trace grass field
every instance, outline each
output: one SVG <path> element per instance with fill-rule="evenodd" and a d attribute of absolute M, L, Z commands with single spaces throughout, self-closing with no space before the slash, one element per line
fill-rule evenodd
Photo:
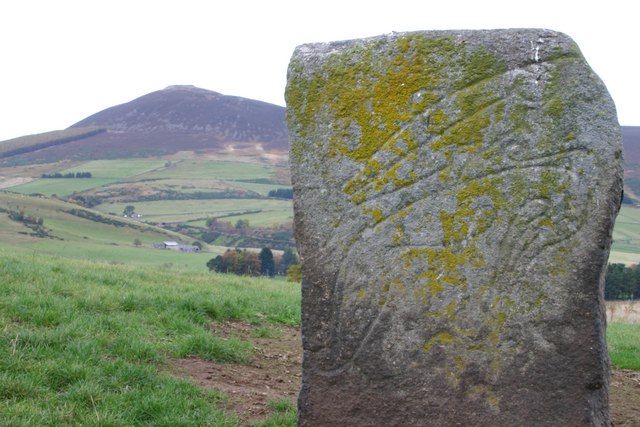
<path fill-rule="evenodd" d="M 155 170 L 164 168 L 166 162 L 162 160 L 131 159 L 127 160 L 99 160 L 87 162 L 75 167 L 59 171 L 63 174 L 70 172 L 90 172 L 94 178 L 117 179 L 131 178 L 143 174 L 148 173 Z"/>
<path fill-rule="evenodd" d="M 54 195 L 63 196 L 67 196 L 73 193 L 85 191 L 93 188 L 100 187 L 137 176 L 164 166 L 165 162 L 157 160 L 102 160 L 88 162 L 58 171 L 63 174 L 74 172 L 91 172 L 92 178 L 72 179 L 38 179 L 29 183 L 13 187 L 10 190 L 24 194 L 42 194 L 48 196 Z"/>
<path fill-rule="evenodd" d="M 133 204 L 137 213 L 143 215 L 144 221 L 161 222 L 185 222 L 212 217 L 218 218 L 234 214 L 230 221 L 234 222 L 241 217 L 235 215 L 253 211 L 261 211 L 247 216 L 252 225 L 265 225 L 282 224 L 292 221 L 292 202 L 288 200 L 238 199 L 216 199 L 212 200 L 182 200 L 141 202 Z M 109 203 L 96 206 L 96 210 L 106 213 L 122 213 L 125 207 L 131 203 Z"/>
<path fill-rule="evenodd" d="M 274 184 L 264 184 L 245 182 L 236 181 L 232 183 L 234 187 L 244 188 L 248 190 L 253 191 L 261 195 L 266 196 L 268 195 L 269 191 L 276 190 L 282 188 L 291 188 L 290 185 Z"/>
<path fill-rule="evenodd" d="M 166 178 L 173 179 L 191 179 L 193 180 L 214 178 L 224 180 L 247 180 L 270 179 L 274 171 L 272 167 L 255 163 L 208 160 L 190 159 L 188 160 L 184 159 L 171 164 L 172 166 L 144 174 L 141 178 L 148 179 Z"/>
<path fill-rule="evenodd" d="M 607 329 L 607 339 L 610 357 L 614 367 L 621 369 L 627 369 L 640 370 L 640 324 L 610 323 Z"/>
<path fill-rule="evenodd" d="M 613 244 L 611 249 L 610 262 L 616 262 L 628 264 L 635 264 L 640 262 L 640 209 L 626 206 L 623 206 L 616 220 L 613 236 Z"/>
<path fill-rule="evenodd" d="M 193 357 L 222 362 L 245 363 L 252 354 L 253 346 L 240 338 L 215 336 L 210 324 L 237 319 L 266 327 L 271 324 L 298 325 L 300 316 L 299 285 L 266 279 L 250 279 L 224 275 L 170 272 L 138 266 L 124 266 L 69 260 L 44 256 L 22 257 L 0 250 L 0 269 L 3 283 L 0 289 L 0 348 L 4 349 L 0 363 L 0 424 L 13 426 L 78 425 L 138 426 L 149 425 L 178 426 L 239 426 L 238 416 L 223 410 L 227 396 L 220 392 L 204 390 L 187 381 L 168 374 L 171 359 Z M 295 413 L 277 414 L 255 426 L 295 426 Z"/>
<path fill-rule="evenodd" d="M 173 161 L 141 159 L 127 159 L 125 160 L 99 160 L 86 162 L 56 171 L 63 174 L 71 172 L 91 172 L 93 178 L 85 179 L 42 179 L 34 175 L 35 180 L 27 184 L 11 187 L 12 191 L 28 194 L 37 193 L 47 195 L 56 194 L 60 196 L 67 196 L 75 192 L 79 192 L 120 182 L 133 183 L 141 181 L 158 180 L 177 180 L 188 183 L 194 188 L 209 188 L 212 180 L 228 184 L 218 184 L 222 188 L 226 187 L 246 189 L 265 195 L 272 189 L 287 187 L 287 183 L 275 184 L 256 183 L 249 181 L 272 180 L 276 179 L 276 169 L 270 166 L 253 163 L 210 160 L 188 159 Z M 201 187 L 199 181 L 204 183 Z"/>
<path fill-rule="evenodd" d="M 0 213 L 0 249 L 4 248 L 28 256 L 37 253 L 53 255 L 58 257 L 97 260 L 114 263 L 129 263 L 134 262 L 148 265 L 163 269 L 198 271 L 205 272 L 207 260 L 223 252 L 224 248 L 205 245 L 205 250 L 201 253 L 185 253 L 152 249 L 152 244 L 168 240 L 175 240 L 190 244 L 193 239 L 170 231 L 120 218 L 103 217 L 107 220 L 115 220 L 117 225 L 95 221 L 67 213 L 72 209 L 82 209 L 77 206 L 56 199 L 34 198 L 12 193 L 0 192 L 0 207 L 14 211 L 22 211 L 29 215 L 44 218 L 43 224 L 53 238 L 41 238 L 19 233 L 28 233 L 32 231 L 23 224 L 10 219 L 5 213 Z M 136 239 L 141 245 L 135 245 Z"/>
<path fill-rule="evenodd" d="M 91 178 L 74 179 L 40 179 L 21 185 L 9 188 L 10 190 L 16 192 L 24 194 L 41 194 L 47 196 L 55 195 L 65 197 L 71 195 L 72 193 L 85 191 L 94 188 L 103 186 L 117 181 L 117 179 Z"/>
<path fill-rule="evenodd" d="M 150 266 L 165 271 L 177 271 L 204 272 L 208 271 L 206 264 L 211 258 L 223 253 L 225 249 L 220 247 L 212 247 L 211 251 L 196 253 L 185 253 L 174 251 L 153 249 L 150 244 L 144 243 L 145 247 L 135 247 L 130 241 L 126 245 L 87 243 L 66 243 L 49 240 L 40 240 L 40 241 L 22 245 L 18 250 L 28 256 L 33 253 L 88 261 L 97 260 L 115 265 L 120 264 L 129 265 L 133 264 Z"/>
<path fill-rule="evenodd" d="M 0 289 L 0 348 L 4 349 L 0 364 L 0 410 L 2 425 L 29 426 L 53 425 L 122 426 L 164 425 L 194 426 L 211 425 L 229 427 L 242 425 L 237 415 L 224 410 L 228 396 L 219 391 L 203 389 L 170 373 L 172 360 L 186 357 L 221 362 L 246 363 L 255 351 L 252 345 L 239 336 L 217 336 L 213 325 L 229 321 L 244 321 L 266 331 L 278 324 L 297 326 L 300 320 L 300 285 L 281 281 L 245 278 L 228 275 L 165 271 L 137 265 L 126 266 L 34 255 L 30 257 L 20 256 L 0 249 L 0 271 L 4 280 Z M 608 342 L 613 365 L 617 368 L 640 370 L 640 325 L 610 323 L 608 330 Z M 285 408 L 284 413 L 273 412 L 266 421 L 256 422 L 250 426 L 295 426 L 296 418 L 292 402 L 273 401 L 270 408 Z"/>
<path fill-rule="evenodd" d="M 291 200 L 266 200 L 258 198 L 278 188 L 289 188 L 287 168 L 255 163 L 235 161 L 212 160 L 197 158 L 181 158 L 173 160 L 132 159 L 118 160 L 99 160 L 72 164 L 54 171 L 64 174 L 72 172 L 90 172 L 93 177 L 80 179 L 41 179 L 36 176 L 27 176 L 29 169 L 22 171 L 20 178 L 37 178 L 28 183 L 11 187 L 10 191 L 26 194 L 41 194 L 47 196 L 72 197 L 82 197 L 93 200 L 103 200 L 102 204 L 95 207 L 99 211 L 121 216 L 125 206 L 133 204 L 146 221 L 157 223 L 184 223 L 205 229 L 205 220 L 210 217 L 221 218 L 228 217 L 230 222 L 235 222 L 239 219 L 249 220 L 252 226 L 269 227 L 290 224 L 293 219 Z M 5 181 L 18 171 L 8 168 L 4 173 Z M 46 172 L 51 174 L 53 165 L 49 165 Z"/>

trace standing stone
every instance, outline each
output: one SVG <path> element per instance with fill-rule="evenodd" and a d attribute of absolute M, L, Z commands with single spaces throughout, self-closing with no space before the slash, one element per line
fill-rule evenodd
<path fill-rule="evenodd" d="M 481 31 L 437 31 L 393 34 L 368 39 L 298 46 L 290 62 L 286 94 L 293 183 L 296 239 L 303 259 L 303 378 L 299 401 L 300 426 L 548 426 L 609 425 L 608 404 L 609 363 L 605 338 L 603 278 L 622 190 L 622 145 L 615 107 L 603 84 L 589 67 L 575 43 L 568 36 L 546 29 Z"/>

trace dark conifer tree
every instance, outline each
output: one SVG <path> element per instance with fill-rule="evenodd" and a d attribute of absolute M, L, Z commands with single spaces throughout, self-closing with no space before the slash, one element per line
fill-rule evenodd
<path fill-rule="evenodd" d="M 259 256 L 260 262 L 260 270 L 261 274 L 267 276 L 271 276 L 275 275 L 275 264 L 273 255 L 272 251 L 268 248 L 264 247 L 261 251 Z"/>

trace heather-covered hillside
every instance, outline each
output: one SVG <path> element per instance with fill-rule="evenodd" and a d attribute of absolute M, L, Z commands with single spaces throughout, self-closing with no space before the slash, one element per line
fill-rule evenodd
<path fill-rule="evenodd" d="M 284 154 L 288 151 L 288 143 L 284 107 L 259 101 L 233 96 L 229 96 L 192 86 L 170 86 L 165 89 L 147 94 L 124 104 L 111 107 L 90 116 L 73 125 L 70 129 L 85 128 L 106 130 L 101 132 L 87 135 L 56 146 L 23 152 L 2 161 L 6 164 L 22 164 L 52 162 L 63 160 L 85 160 L 159 156 L 173 154 L 180 151 L 195 151 L 219 153 L 237 152 L 243 155 Z"/>

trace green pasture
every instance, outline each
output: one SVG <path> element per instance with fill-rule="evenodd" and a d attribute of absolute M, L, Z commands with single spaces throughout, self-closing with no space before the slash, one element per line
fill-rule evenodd
<path fill-rule="evenodd" d="M 137 247 L 131 241 L 120 244 L 110 244 L 96 243 L 92 241 L 68 243 L 52 240 L 43 239 L 21 245 L 21 250 L 28 254 L 33 253 L 70 259 L 107 262 L 113 264 L 148 266 L 162 270 L 199 272 L 203 273 L 207 271 L 206 263 L 212 258 L 223 253 L 226 248 L 218 247 L 210 247 L 210 251 L 198 253 L 186 253 L 168 250 L 153 249 L 150 242 L 143 242 L 143 246 Z M 0 248 L 5 245 L 0 244 Z"/>
<path fill-rule="evenodd" d="M 298 325 L 300 317 L 300 285 L 286 282 L 207 273 L 172 272 L 150 267 L 128 266 L 82 261 L 33 254 L 27 257 L 0 250 L 0 271 L 3 275 L 0 296 L 0 348 L 4 349 L 0 360 L 0 426 L 55 426 L 66 425 L 89 426 L 212 426 L 227 427 L 246 426 L 237 415 L 225 409 L 230 396 L 215 390 L 206 390 L 171 373 L 174 359 L 195 357 L 216 362 L 247 363 L 254 351 L 252 344 L 236 336 L 221 337 L 212 332 L 211 323 L 243 320 L 265 330 L 275 324 Z M 265 421 L 249 423 L 253 427 L 295 426 L 295 411 L 292 402 L 280 411 L 284 402 L 274 401 Z"/>
<path fill-rule="evenodd" d="M 269 227 L 293 223 L 293 212 L 291 204 L 284 204 L 285 203 L 277 209 L 270 210 L 266 209 L 262 212 L 253 214 L 245 214 L 221 219 L 221 221 L 228 221 L 234 223 L 241 219 L 248 220 L 251 226 L 262 227 Z"/>
<path fill-rule="evenodd" d="M 110 203 L 98 205 L 95 209 L 105 213 L 122 213 L 128 204 L 134 205 L 136 213 L 142 215 L 144 220 L 158 223 L 165 222 L 187 222 L 197 220 L 203 221 L 209 217 L 222 217 L 230 215 L 239 214 L 249 211 L 261 211 L 253 216 L 255 221 L 270 224 L 274 222 L 283 223 L 290 221 L 292 214 L 292 204 L 291 200 L 251 199 L 216 199 L 212 200 L 174 200 L 132 203 Z M 239 217 L 233 216 L 232 222 L 236 221 Z"/>
<path fill-rule="evenodd" d="M 159 228 L 121 218 L 117 218 L 118 225 L 104 223 L 73 215 L 69 212 L 74 209 L 85 210 L 77 206 L 60 200 L 26 196 L 5 192 L 0 192 L 0 203 L 10 211 L 21 211 L 30 216 L 43 218 L 45 227 L 54 235 L 65 240 L 79 240 L 90 239 L 97 242 L 116 243 L 132 242 L 137 237 L 144 241 L 149 239 L 160 240 L 175 239 L 175 234 Z M 111 216 L 103 216 L 108 221 L 114 221 Z M 12 222 L 22 227 L 19 223 Z M 7 217 L 6 221 L 10 221 Z"/>
<path fill-rule="evenodd" d="M 61 171 L 62 174 L 73 172 L 91 172 L 93 178 L 118 179 L 123 179 L 132 177 L 164 167 L 166 161 L 162 160 L 153 160 L 136 159 L 132 160 L 100 160 L 90 161 L 74 167 Z"/>
<path fill-rule="evenodd" d="M 56 236 L 60 237 L 66 240 L 84 240 L 89 239 L 95 243 L 112 245 L 117 244 L 131 244 L 133 241 L 132 234 L 136 238 L 143 242 L 156 241 L 161 241 L 169 239 L 168 235 L 162 232 L 158 229 L 151 229 L 146 231 L 96 222 L 85 218 L 73 217 L 67 215 L 56 218 L 48 217 L 45 222 L 46 227 L 53 229 Z"/>
<path fill-rule="evenodd" d="M 93 178 L 81 178 L 37 179 L 28 183 L 12 187 L 11 191 L 27 194 L 42 194 L 48 196 L 56 195 L 64 198 L 78 192 L 87 195 L 98 195 L 106 200 L 113 199 L 117 200 L 148 196 L 154 194 L 179 193 L 188 198 L 191 194 L 201 192 L 222 192 L 228 190 L 249 190 L 265 196 L 272 190 L 287 187 L 287 185 L 258 183 L 248 181 L 273 179 L 276 170 L 270 166 L 253 163 L 197 159 L 172 161 L 135 159 L 125 160 L 100 160 L 90 161 L 57 171 L 63 174 L 81 172 L 90 172 Z M 175 221 L 187 221 L 192 218 L 188 213 Z M 109 211 L 117 214 L 121 211 Z"/>
<path fill-rule="evenodd" d="M 284 188 L 291 188 L 287 185 L 271 184 L 262 184 L 256 183 L 240 182 L 236 181 L 230 183 L 235 187 L 237 187 L 253 191 L 263 196 L 267 196 L 270 191 L 279 189 Z"/>
<path fill-rule="evenodd" d="M 613 235 L 613 242 L 610 257 L 610 262 L 633 264 L 640 262 L 640 209 L 632 207 L 623 206 L 616 220 Z"/>
<path fill-rule="evenodd" d="M 66 212 L 79 207 L 59 200 L 31 197 L 0 191 L 0 206 L 13 211 L 22 211 L 26 214 L 43 219 L 43 224 L 53 238 L 39 238 L 20 233 L 33 232 L 20 222 L 12 221 L 5 213 L 0 213 L 0 248 L 28 254 L 39 253 L 69 258 L 92 260 L 102 260 L 114 263 L 153 265 L 159 268 L 198 271 L 206 271 L 206 261 L 223 252 L 225 248 L 205 245 L 203 253 L 188 253 L 160 250 L 152 248 L 152 244 L 168 240 L 174 240 L 189 244 L 194 239 L 170 231 L 125 219 L 106 216 L 106 220 L 117 220 L 119 225 L 108 224 L 72 215 Z"/>
<path fill-rule="evenodd" d="M 153 171 L 140 176 L 140 178 L 149 179 L 163 178 L 178 179 L 192 179 L 196 180 L 200 179 L 243 180 L 270 179 L 273 173 L 273 168 L 269 166 L 253 163 L 222 161 L 211 160 L 190 159 L 172 162 L 172 166 Z"/>
<path fill-rule="evenodd" d="M 48 196 L 56 195 L 61 196 L 68 196 L 75 192 L 79 192 L 106 185 L 115 181 L 115 179 L 87 178 L 78 179 L 74 178 L 61 178 L 57 179 L 40 179 L 24 184 L 10 188 L 11 191 L 18 192 L 24 194 L 42 194 Z"/>
<path fill-rule="evenodd" d="M 609 323 L 607 327 L 607 338 L 609 353 L 612 363 L 616 368 L 623 369 L 627 369 L 640 370 L 640 324 Z"/>
<path fill-rule="evenodd" d="M 97 161 L 90 161 L 58 172 L 64 174 L 72 172 L 91 172 L 92 178 L 74 178 L 40 179 L 18 186 L 12 187 L 11 191 L 27 194 L 41 194 L 49 196 L 53 195 L 64 196 L 68 196 L 73 193 L 86 191 L 94 188 L 101 187 L 148 172 L 163 166 L 166 162 L 157 160 L 101 160 Z"/>
<path fill-rule="evenodd" d="M 0 246 L 5 244 L 8 248 L 22 243 L 31 242 L 34 238 L 19 233 L 27 233 L 31 231 L 22 224 L 12 220 L 6 215 L 0 212 Z"/>
<path fill-rule="evenodd" d="M 615 247 L 613 247 L 610 253 L 609 259 L 608 263 L 617 263 L 624 264 L 628 266 L 640 263 L 640 255 L 636 253 L 617 251 Z"/>

